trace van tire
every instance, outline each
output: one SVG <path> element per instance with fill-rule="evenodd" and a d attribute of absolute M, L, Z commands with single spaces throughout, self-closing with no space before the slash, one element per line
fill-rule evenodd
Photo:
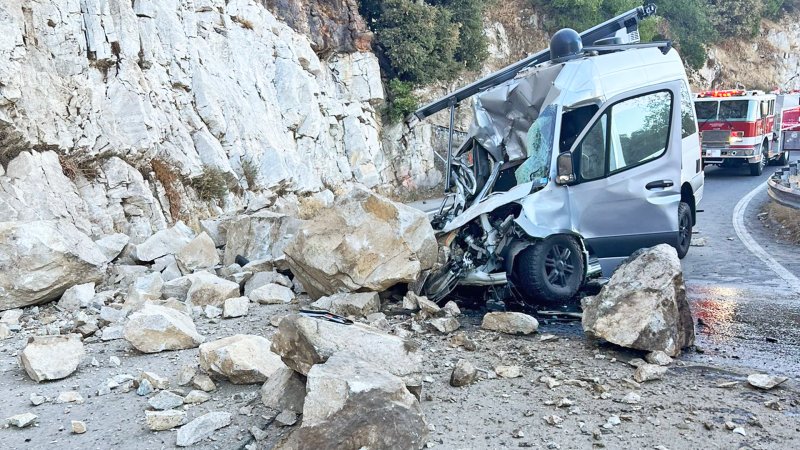
<path fill-rule="evenodd" d="M 526 302 L 533 304 L 561 305 L 570 301 L 578 292 L 583 282 L 585 270 L 582 250 L 578 242 L 575 238 L 565 235 L 553 235 L 523 250 L 516 259 L 515 277 Z"/>
<path fill-rule="evenodd" d="M 692 219 L 691 208 L 686 202 L 680 202 L 678 210 L 679 227 L 676 245 L 675 247 L 679 258 L 682 259 L 687 255 L 691 244 L 692 232 Z"/>

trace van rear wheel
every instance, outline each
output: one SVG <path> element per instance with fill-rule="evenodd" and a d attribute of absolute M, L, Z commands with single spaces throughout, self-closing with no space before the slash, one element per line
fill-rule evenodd
<path fill-rule="evenodd" d="M 684 258 L 688 252 L 691 244 L 692 232 L 692 218 L 690 206 L 684 202 L 680 202 L 678 211 L 679 219 L 679 227 L 677 241 L 676 250 L 680 259 Z"/>
<path fill-rule="evenodd" d="M 536 304 L 559 305 L 566 303 L 576 295 L 583 281 L 585 270 L 581 247 L 574 237 L 563 235 L 555 235 L 547 238 L 524 250 L 517 258 L 515 274 L 521 291 L 527 303 Z"/>

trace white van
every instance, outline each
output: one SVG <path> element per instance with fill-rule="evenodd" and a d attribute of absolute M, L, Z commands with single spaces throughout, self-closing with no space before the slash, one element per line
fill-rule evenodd
<path fill-rule="evenodd" d="M 532 303 L 562 303 L 574 297 L 588 277 L 608 275 L 635 250 L 663 243 L 673 244 L 681 258 L 688 252 L 704 181 L 697 124 L 686 75 L 680 58 L 669 43 L 620 44 L 618 39 L 601 41 L 584 48 L 579 35 L 570 29 L 554 34 L 547 60 L 517 72 L 513 77 L 477 93 L 470 136 L 459 150 L 449 155 L 452 188 L 433 222 L 440 239 L 440 263 L 413 287 L 438 302 L 458 286 L 484 286 L 510 283 L 516 292 Z M 417 117 L 427 116 L 435 107 L 428 105 Z M 641 17 L 644 11 L 639 8 L 628 13 Z M 631 23 L 615 17 L 615 23 Z"/>

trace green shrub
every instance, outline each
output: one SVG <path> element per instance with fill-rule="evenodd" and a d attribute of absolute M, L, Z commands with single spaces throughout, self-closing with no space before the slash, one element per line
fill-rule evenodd
<path fill-rule="evenodd" d="M 387 92 L 386 117 L 390 123 L 395 123 L 403 120 L 416 110 L 418 106 L 418 99 L 412 94 L 413 86 L 411 83 L 398 80 L 390 80 L 387 86 Z"/>
<path fill-rule="evenodd" d="M 360 11 L 376 34 L 378 49 L 385 55 L 383 68 L 388 77 L 416 84 L 426 84 L 436 81 L 452 79 L 463 69 L 477 70 L 488 55 L 486 39 L 483 33 L 483 13 L 486 1 L 478 0 L 361 0 Z"/>
<path fill-rule="evenodd" d="M 217 200 L 222 200 L 228 192 L 227 182 L 223 171 L 214 167 L 204 166 L 202 174 L 194 178 L 190 179 L 190 183 L 197 193 L 199 198 L 204 201 Z"/>

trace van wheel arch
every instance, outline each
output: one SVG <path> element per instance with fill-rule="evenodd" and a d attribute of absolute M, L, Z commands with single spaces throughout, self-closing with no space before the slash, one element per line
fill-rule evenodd
<path fill-rule="evenodd" d="M 696 201 L 693 189 L 690 183 L 684 182 L 681 188 L 681 202 L 686 203 L 690 207 L 692 219 L 692 226 L 696 225 L 697 221 L 696 214 Z"/>

